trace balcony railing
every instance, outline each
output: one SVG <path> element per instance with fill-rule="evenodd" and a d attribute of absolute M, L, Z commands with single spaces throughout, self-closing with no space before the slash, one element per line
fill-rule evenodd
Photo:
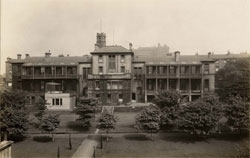
<path fill-rule="evenodd" d="M 78 74 L 36 74 L 32 75 L 22 75 L 22 79 L 46 79 L 50 78 L 54 79 L 59 78 L 77 78 L 78 76 Z"/>
<path fill-rule="evenodd" d="M 131 74 L 88 74 L 88 79 L 131 79 Z"/>

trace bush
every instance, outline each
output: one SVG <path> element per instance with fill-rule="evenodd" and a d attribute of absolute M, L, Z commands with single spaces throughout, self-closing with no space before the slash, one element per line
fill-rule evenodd
<path fill-rule="evenodd" d="M 23 137 L 27 130 L 28 117 L 29 113 L 25 107 L 25 96 L 23 93 L 14 91 L 4 91 L 6 92 L 0 94 L 0 117 L 1 131 L 3 131 L 7 132 L 10 137 Z"/>
<path fill-rule="evenodd" d="M 178 111 L 180 104 L 181 95 L 179 92 L 175 91 L 164 91 L 155 96 L 154 103 L 155 104 L 161 109 L 161 123 L 162 125 L 171 126 L 175 125 L 175 120 L 176 120 L 178 115 Z"/>
<path fill-rule="evenodd" d="M 227 125 L 234 131 L 238 131 L 245 128 L 249 129 L 249 104 L 246 99 L 243 98 L 239 96 L 230 96 L 227 100 L 226 104 L 228 104 L 225 107 L 224 112 L 227 119 Z"/>
<path fill-rule="evenodd" d="M 184 132 L 185 132 L 197 135 L 208 135 L 212 133 L 216 127 L 218 120 L 219 120 L 217 108 L 214 107 L 209 103 L 201 99 L 191 102 L 185 106 L 180 107 L 179 115 L 177 123 L 178 129 Z"/>
<path fill-rule="evenodd" d="M 154 107 L 149 107 L 139 113 L 136 117 L 136 127 L 141 130 L 152 133 L 151 134 L 151 137 L 153 132 L 158 132 L 160 128 L 160 113 L 159 109 L 158 109 Z"/>

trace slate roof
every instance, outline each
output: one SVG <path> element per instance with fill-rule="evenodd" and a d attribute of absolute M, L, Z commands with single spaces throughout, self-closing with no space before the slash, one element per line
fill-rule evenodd
<path fill-rule="evenodd" d="M 25 63 L 22 65 L 27 65 L 25 66 L 32 65 L 76 65 L 81 62 L 91 62 L 91 57 L 87 56 L 71 56 L 59 57 L 52 56 L 48 57 L 30 57 L 23 59 L 17 60 L 19 59 L 13 59 L 12 58 L 11 63 Z"/>
<path fill-rule="evenodd" d="M 166 56 L 162 56 L 146 55 L 138 55 L 134 57 L 134 62 L 143 62 L 143 61 L 147 64 L 201 64 L 202 61 L 215 61 L 212 59 L 207 58 L 209 57 L 204 58 L 200 57 L 201 56 L 191 55 L 180 55 L 180 60 L 176 62 L 175 60 L 175 56 L 174 55 L 170 56 L 164 55 Z"/>
<path fill-rule="evenodd" d="M 92 53 L 91 51 L 91 54 L 100 53 L 133 53 L 133 52 L 121 46 L 117 45 L 114 45 L 110 46 L 103 46 L 105 47 L 95 49 Z"/>
<path fill-rule="evenodd" d="M 134 62 L 144 62 L 148 64 L 199 64 L 204 61 L 211 61 L 211 62 L 222 59 L 228 59 L 239 58 L 243 58 L 250 57 L 250 54 L 245 53 L 239 54 L 212 54 L 209 59 L 208 56 L 209 55 L 181 55 L 180 53 L 180 61 L 178 62 L 175 61 L 175 57 L 174 52 L 172 56 L 162 55 L 160 56 L 145 52 L 146 53 L 142 55 L 142 54 L 139 55 L 135 53 L 134 60 Z"/>

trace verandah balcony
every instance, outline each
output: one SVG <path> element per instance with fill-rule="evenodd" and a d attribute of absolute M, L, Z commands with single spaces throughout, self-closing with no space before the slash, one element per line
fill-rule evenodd
<path fill-rule="evenodd" d="M 67 78 L 74 79 L 78 77 L 78 74 L 37 74 L 31 75 L 25 74 L 27 75 L 22 75 L 22 79 L 54 79 Z"/>
<path fill-rule="evenodd" d="M 88 79 L 131 79 L 131 74 L 88 74 Z"/>

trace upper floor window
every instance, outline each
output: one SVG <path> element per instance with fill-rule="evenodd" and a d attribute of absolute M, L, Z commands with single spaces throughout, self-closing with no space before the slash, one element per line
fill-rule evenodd
<path fill-rule="evenodd" d="M 95 83 L 95 87 L 96 89 L 100 89 L 100 81 L 96 81 Z"/>
<path fill-rule="evenodd" d="M 83 78 L 87 78 L 88 74 L 91 74 L 91 68 L 89 68 L 83 67 L 83 73 L 82 71 L 83 75 Z"/>
<path fill-rule="evenodd" d="M 209 74 L 209 64 L 205 64 L 204 67 L 204 74 Z"/>
<path fill-rule="evenodd" d="M 192 66 L 191 69 L 191 73 L 194 74 L 200 74 L 201 68 L 200 66 Z"/>
<path fill-rule="evenodd" d="M 67 74 L 71 74 L 72 75 L 77 73 L 77 68 L 75 67 L 67 67 Z"/>
<path fill-rule="evenodd" d="M 147 69 L 147 74 L 152 74 L 153 73 L 153 69 L 152 66 L 148 66 Z"/>
<path fill-rule="evenodd" d="M 115 55 L 109 55 L 108 60 L 109 58 L 108 65 L 108 69 L 110 73 L 114 73 L 116 70 L 116 64 L 115 59 Z"/>
<path fill-rule="evenodd" d="M 216 70 L 215 68 L 216 72 L 219 71 L 219 66 L 216 66 Z"/>
<path fill-rule="evenodd" d="M 121 55 L 121 61 L 120 59 L 121 63 L 125 62 L 125 55 Z"/>
<path fill-rule="evenodd" d="M 121 66 L 121 73 L 125 73 L 125 66 Z"/>
<path fill-rule="evenodd" d="M 103 62 L 103 57 L 104 56 L 100 55 L 98 57 L 98 62 L 101 63 Z"/>
<path fill-rule="evenodd" d="M 103 67 L 101 66 L 99 66 L 98 71 L 99 73 L 103 73 Z"/>
<path fill-rule="evenodd" d="M 180 69 L 180 73 L 183 74 L 188 74 L 188 66 L 181 66 Z"/>
<path fill-rule="evenodd" d="M 175 66 L 170 66 L 169 69 L 169 73 L 171 74 L 175 74 L 176 73 L 176 69 Z"/>

